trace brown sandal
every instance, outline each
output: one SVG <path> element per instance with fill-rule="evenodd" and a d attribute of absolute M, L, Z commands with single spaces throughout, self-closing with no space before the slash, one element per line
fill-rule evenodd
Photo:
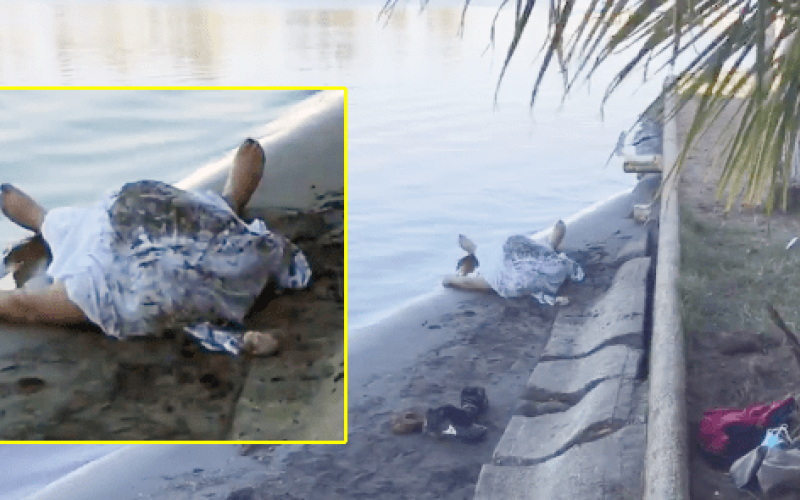
<path fill-rule="evenodd" d="M 422 432 L 424 425 L 425 417 L 421 412 L 413 411 L 406 411 L 392 418 L 392 423 L 391 425 L 393 434 L 398 435 L 404 435 Z"/>

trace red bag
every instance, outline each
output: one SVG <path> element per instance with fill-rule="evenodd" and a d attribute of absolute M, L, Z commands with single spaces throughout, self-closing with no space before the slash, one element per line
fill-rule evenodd
<path fill-rule="evenodd" d="M 700 424 L 698 439 L 703 450 L 718 457 L 732 460 L 736 460 L 759 445 L 764 436 L 766 429 L 779 426 L 787 421 L 792 412 L 796 409 L 796 402 L 791 396 L 783 400 L 765 404 L 754 404 L 744 409 L 732 408 L 718 408 L 705 411 L 704 416 Z"/>

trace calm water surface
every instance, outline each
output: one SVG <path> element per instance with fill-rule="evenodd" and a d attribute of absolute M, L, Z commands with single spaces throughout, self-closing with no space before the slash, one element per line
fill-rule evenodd
<path fill-rule="evenodd" d="M 621 130 L 630 126 L 658 88 L 624 88 L 606 105 L 602 120 L 600 102 L 609 73 L 597 73 L 592 93 L 584 86 L 562 105 L 560 81 L 556 75 L 546 81 L 532 114 L 528 105 L 542 29 L 532 26 L 494 101 L 494 94 L 511 20 L 507 14 L 499 17 L 497 49 L 488 48 L 489 31 L 497 2 L 474 2 L 467 13 L 464 33 L 460 33 L 461 1 L 434 0 L 421 14 L 416 5 L 398 10 L 390 20 L 378 18 L 381 0 L 270 2 L 243 1 L 0 2 L 0 85 L 239 85 L 348 86 L 349 92 L 348 235 L 348 289 L 350 326 L 365 326 L 400 305 L 437 287 L 442 275 L 452 271 L 461 253 L 455 242 L 459 233 L 469 234 L 480 246 L 500 242 L 511 232 L 532 232 L 635 183 L 633 178 L 622 173 L 618 160 L 603 168 Z M 106 189 L 145 177 L 174 182 L 198 167 L 221 156 L 307 93 L 299 91 L 69 91 L 0 91 L 0 180 L 18 184 L 49 207 L 89 204 Z M 25 233 L 0 219 L 0 243 L 9 243 Z M 56 477 L 66 470 L 50 451 L 41 449 L 57 466 L 41 465 Z M 74 452 L 65 448 L 63 459 L 74 465 Z M 0 483 L 0 496 L 13 497 Z"/>
<path fill-rule="evenodd" d="M 288 3 L 252 2 L 0 2 L 0 83 L 33 84 L 343 85 L 349 87 L 349 306 L 351 327 L 365 325 L 394 307 L 435 287 L 461 253 L 454 240 L 461 231 L 488 245 L 511 232 L 535 230 L 632 184 L 616 163 L 602 168 L 621 129 L 629 127 L 656 89 L 621 90 L 600 115 L 602 90 L 609 74 L 598 73 L 595 93 L 582 88 L 562 106 L 560 81 L 556 76 L 546 81 L 533 114 L 529 108 L 531 84 L 535 77 L 534 60 L 543 30 L 532 26 L 494 102 L 494 94 L 511 18 L 500 15 L 496 49 L 488 48 L 494 1 L 470 6 L 461 34 L 461 2 L 439 1 L 420 13 L 416 5 L 396 11 L 391 19 L 379 18 L 382 1 L 338 2 L 317 0 Z M 0 105 L 0 168 L 5 180 L 19 183 L 50 206 L 87 203 L 107 188 L 142 176 L 173 180 L 233 147 L 242 136 L 273 116 L 276 108 L 297 98 L 294 94 L 235 96 L 218 92 L 97 92 L 76 96 L 72 90 L 68 96 L 46 92 L 32 94 L 4 93 Z M 1 228 L 5 240 L 16 236 L 5 223 Z"/>

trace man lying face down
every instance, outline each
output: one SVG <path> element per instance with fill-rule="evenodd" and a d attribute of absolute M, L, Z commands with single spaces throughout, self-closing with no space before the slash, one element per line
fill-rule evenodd
<path fill-rule="evenodd" d="M 244 332 L 242 320 L 268 282 L 273 281 L 281 288 L 305 288 L 312 275 L 304 254 L 287 239 L 270 231 L 260 219 L 247 224 L 239 217 L 263 176 L 265 154 L 260 144 L 249 138 L 239 147 L 224 193 L 185 191 L 157 181 L 136 181 L 108 194 L 89 208 L 61 208 L 48 211 L 23 192 L 8 184 L 2 185 L 2 211 L 11 221 L 38 234 L 53 258 L 47 269 L 48 284 L 42 288 L 0 291 L 0 321 L 59 325 L 93 322 L 109 336 L 122 339 L 183 329 L 208 349 L 238 354 L 245 351 L 258 355 L 272 354 L 280 347 L 277 335 L 264 332 Z M 3 264 L 15 260 L 6 255 Z"/>

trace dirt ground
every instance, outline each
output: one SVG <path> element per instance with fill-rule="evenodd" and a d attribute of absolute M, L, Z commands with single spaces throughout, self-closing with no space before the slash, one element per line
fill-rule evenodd
<path fill-rule="evenodd" d="M 717 171 L 711 161 L 720 156 L 721 146 L 713 140 L 726 132 L 723 124 L 736 123 L 733 106 L 692 152 L 681 177 L 682 225 L 682 276 L 684 323 L 689 344 L 687 375 L 687 405 L 691 456 L 690 461 L 691 495 L 692 499 L 751 499 L 753 494 L 736 489 L 724 466 L 713 463 L 701 455 L 697 442 L 697 431 L 704 410 L 722 406 L 740 407 L 778 400 L 797 393 L 800 382 L 800 369 L 782 334 L 768 318 L 765 305 L 771 302 L 794 331 L 800 330 L 793 283 L 800 282 L 797 249 L 786 250 L 787 243 L 793 236 L 800 235 L 800 218 L 796 212 L 776 213 L 767 218 L 761 209 L 736 207 L 726 215 L 723 205 L 715 201 Z M 691 106 L 679 115 L 678 132 L 687 130 L 692 114 Z M 792 494 L 781 498 L 800 498 Z M 793 435 L 798 427 L 793 421 Z"/>

